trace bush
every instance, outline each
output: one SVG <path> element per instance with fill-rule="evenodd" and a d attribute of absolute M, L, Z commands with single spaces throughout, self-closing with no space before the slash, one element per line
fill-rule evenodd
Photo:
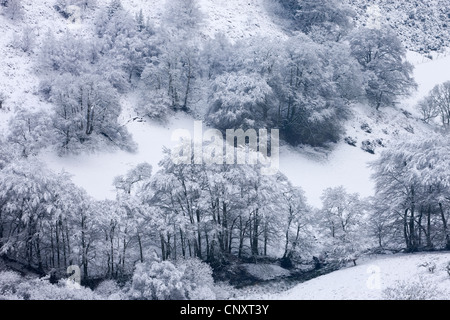
<path fill-rule="evenodd" d="M 361 129 L 365 132 L 370 134 L 371 132 L 372 134 L 372 130 L 371 128 L 367 123 L 363 123 L 361 126 Z"/>
<path fill-rule="evenodd" d="M 125 299 L 125 295 L 121 289 L 118 285 L 116 281 L 112 280 L 106 280 L 102 282 L 101 282 L 95 290 L 95 293 L 101 296 L 105 299 L 112 300 L 123 300 Z"/>
<path fill-rule="evenodd" d="M 441 293 L 434 284 L 428 283 L 425 284 L 421 278 L 419 281 L 397 281 L 395 285 L 384 290 L 383 293 L 383 298 L 387 300 L 437 300 L 442 295 Z"/>

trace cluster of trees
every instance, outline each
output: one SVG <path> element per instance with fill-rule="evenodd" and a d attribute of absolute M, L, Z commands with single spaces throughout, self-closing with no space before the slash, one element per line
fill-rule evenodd
<path fill-rule="evenodd" d="M 450 199 L 449 194 L 449 157 L 450 147 L 447 134 L 436 133 L 424 138 L 419 138 L 415 140 L 400 141 L 394 144 L 372 165 L 375 171 L 373 177 L 376 182 L 377 192 L 373 202 L 373 214 L 371 219 L 372 231 L 377 238 L 380 246 L 387 246 L 402 245 L 409 251 L 427 250 L 443 248 L 450 249 L 450 236 L 448 223 Z"/>

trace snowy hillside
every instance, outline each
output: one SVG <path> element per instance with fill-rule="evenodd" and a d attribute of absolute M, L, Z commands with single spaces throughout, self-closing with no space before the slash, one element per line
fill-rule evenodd
<path fill-rule="evenodd" d="M 450 295 L 450 147 L 448 136 L 450 125 L 450 59 L 447 0 L 401 6 L 399 2 L 378 0 L 368 7 L 363 1 L 310 0 L 107 0 L 0 0 L 0 299 L 235 299 L 423 299 L 446 298 Z"/>
<path fill-rule="evenodd" d="M 347 3 L 353 7 L 357 13 L 355 20 L 359 23 L 363 24 L 380 23 L 387 25 L 395 29 L 407 48 L 416 52 L 427 53 L 431 53 L 435 51 L 444 51 L 449 44 L 450 40 L 449 25 L 450 19 L 449 4 L 448 0 L 429 1 L 425 2 L 420 0 L 404 2 L 400 1 L 378 0 L 373 1 L 347 0 Z"/>

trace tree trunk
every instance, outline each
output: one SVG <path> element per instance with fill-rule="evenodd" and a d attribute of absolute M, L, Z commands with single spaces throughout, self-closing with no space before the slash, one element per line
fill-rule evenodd
<path fill-rule="evenodd" d="M 292 217 L 293 213 L 292 211 L 292 207 L 290 207 L 289 210 L 289 214 L 288 223 L 285 234 L 285 238 L 284 253 L 283 258 L 286 258 L 288 255 L 289 237 L 290 235 L 290 229 L 292 221 Z"/>
<path fill-rule="evenodd" d="M 179 233 L 180 231 L 180 238 L 182 254 L 183 258 L 187 257 L 186 256 L 186 243 L 184 242 L 186 242 L 183 231 L 180 227 Z"/>
<path fill-rule="evenodd" d="M 406 209 L 404 214 L 403 223 L 403 227 L 404 237 L 406 244 L 407 249 L 409 249 L 411 246 L 410 239 L 408 233 L 408 213 L 409 209 Z"/>
<path fill-rule="evenodd" d="M 125 263 L 126 251 L 127 245 L 126 236 L 124 236 L 123 239 L 123 243 L 122 260 L 122 274 L 125 274 Z"/>
<path fill-rule="evenodd" d="M 264 256 L 267 256 L 267 252 L 268 236 L 268 230 L 266 225 L 264 232 Z"/>
<path fill-rule="evenodd" d="M 66 220 L 66 238 L 67 252 L 67 256 L 69 256 L 69 258 L 71 254 L 70 244 L 69 229 Z M 68 260 L 70 266 L 71 264 L 72 266 L 73 262 L 71 258 L 70 257 L 69 261 Z M 65 265 L 67 268 L 66 254 L 65 252 Z"/>
<path fill-rule="evenodd" d="M 111 277 L 114 277 L 114 239 L 113 241 L 114 233 L 114 228 L 112 225 L 110 232 L 109 241 L 110 239 L 110 248 L 111 266 Z"/>
<path fill-rule="evenodd" d="M 448 229 L 447 220 L 446 220 L 444 211 L 442 203 L 439 203 L 440 213 L 441 213 L 441 217 L 443 224 L 443 228 L 446 244 L 446 249 L 449 250 L 450 250 L 450 235 L 448 231 Z"/>
<path fill-rule="evenodd" d="M 243 249 L 244 241 L 244 227 L 243 223 L 242 218 L 243 217 L 239 216 L 239 227 L 240 225 L 239 234 L 239 244 L 238 253 L 238 257 L 241 258 Z"/>
<path fill-rule="evenodd" d="M 210 260 L 210 246 L 208 233 L 206 229 L 206 226 L 204 231 L 205 233 L 206 249 L 206 259 L 209 260 Z"/>
<path fill-rule="evenodd" d="M 411 196 L 412 198 L 410 212 L 411 214 L 409 222 L 409 228 L 410 240 L 411 238 L 410 245 L 411 243 L 409 250 L 410 252 L 414 252 L 417 251 L 417 242 L 415 228 L 415 190 L 413 186 L 411 189 Z"/>

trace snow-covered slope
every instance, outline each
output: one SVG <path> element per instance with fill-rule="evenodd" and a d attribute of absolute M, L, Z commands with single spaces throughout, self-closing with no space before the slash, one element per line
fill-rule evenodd
<path fill-rule="evenodd" d="M 445 52 L 440 54 L 436 54 L 435 58 L 431 60 L 413 52 L 408 52 L 408 59 L 415 65 L 414 76 L 418 86 L 418 90 L 409 98 L 402 102 L 406 110 L 411 112 L 415 112 L 414 107 L 417 102 L 418 101 L 426 96 L 434 86 L 450 80 L 450 49 Z"/>
<path fill-rule="evenodd" d="M 403 298 L 399 295 L 394 297 L 395 291 L 387 297 L 385 290 L 389 288 L 409 288 L 409 294 L 421 295 L 429 299 L 450 299 L 450 275 L 447 268 L 450 262 L 450 253 L 430 253 L 426 254 L 400 255 L 380 257 L 368 260 L 355 267 L 349 267 L 305 282 L 281 294 L 250 298 L 290 300 L 378 300 L 390 297 Z M 409 285 L 402 284 L 402 281 L 407 281 Z"/>

